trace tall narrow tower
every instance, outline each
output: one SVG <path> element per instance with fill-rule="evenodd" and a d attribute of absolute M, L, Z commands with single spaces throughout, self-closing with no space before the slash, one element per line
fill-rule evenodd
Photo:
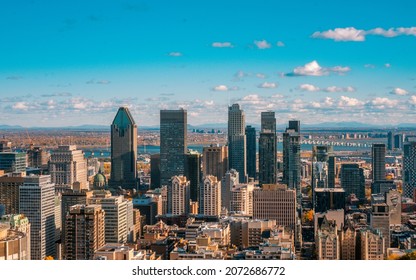
<path fill-rule="evenodd" d="M 234 104 L 229 107 L 228 116 L 228 135 L 229 157 L 229 169 L 235 169 L 239 174 L 239 182 L 246 182 L 247 167 L 246 158 L 246 146 L 245 123 L 245 114 L 243 110 L 241 110 L 239 104 Z"/>
<path fill-rule="evenodd" d="M 296 120 L 291 120 L 288 127 L 283 134 L 283 183 L 287 184 L 289 189 L 295 189 L 298 201 L 297 201 L 299 205 L 301 201 L 301 192 L 300 188 L 301 184 L 300 151 L 301 153 L 300 140 L 300 121 Z"/>
<path fill-rule="evenodd" d="M 137 167 L 136 168 L 137 154 L 137 126 L 130 112 L 127 107 L 120 107 L 115 117 L 111 126 L 111 177 L 109 183 L 112 186 L 120 186 L 131 189 L 137 187 L 136 173 Z"/>
<path fill-rule="evenodd" d="M 277 146 L 276 123 L 275 112 L 261 112 L 261 129 L 259 141 L 259 184 L 275 184 L 277 181 Z"/>

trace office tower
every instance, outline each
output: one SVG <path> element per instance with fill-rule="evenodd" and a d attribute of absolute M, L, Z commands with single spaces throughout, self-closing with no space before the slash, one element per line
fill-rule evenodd
<path fill-rule="evenodd" d="M 26 154 L 24 153 L 10 152 L 0 152 L 0 170 L 4 170 L 5 174 L 6 173 L 26 172 Z"/>
<path fill-rule="evenodd" d="M 60 239 L 61 241 L 61 235 L 62 229 L 64 226 L 64 224 L 62 222 L 62 198 L 61 193 L 56 193 L 54 199 L 54 203 L 55 223 L 55 240 L 57 243 Z"/>
<path fill-rule="evenodd" d="M 20 186 L 20 190 L 19 213 L 26 216 L 31 224 L 31 259 L 36 260 L 41 260 L 48 256 L 53 256 L 54 258 L 56 253 L 55 246 L 55 206 L 54 202 L 55 190 L 55 186 L 51 181 L 51 175 L 42 175 L 40 176 L 35 176 L 25 177 L 24 184 Z"/>
<path fill-rule="evenodd" d="M 394 136 L 394 148 L 397 149 L 402 149 L 403 147 L 404 142 L 405 138 L 405 135 L 400 133 L 395 135 Z"/>
<path fill-rule="evenodd" d="M 221 181 L 218 180 L 216 176 L 208 175 L 203 178 L 203 182 L 201 184 L 201 198 L 199 202 L 200 208 L 199 213 L 205 215 L 216 216 L 220 216 L 221 210 Z"/>
<path fill-rule="evenodd" d="M 172 176 L 171 182 L 168 186 L 167 195 L 168 193 L 168 214 L 179 215 L 185 215 L 189 214 L 190 200 L 190 183 L 185 176 Z"/>
<path fill-rule="evenodd" d="M 70 207 L 69 213 L 66 215 L 65 230 L 66 233 L 65 238 L 65 260 L 92 260 L 94 257 L 94 253 L 101 247 L 105 245 L 105 227 L 104 220 L 105 214 L 100 205 L 83 205 L 79 204 Z"/>
<path fill-rule="evenodd" d="M 313 146 L 312 151 L 311 185 L 312 189 L 313 203 L 315 203 L 315 188 L 335 188 L 335 158 L 333 154 L 333 148 L 329 146 Z"/>
<path fill-rule="evenodd" d="M 380 231 L 369 228 L 365 228 L 360 230 L 359 234 L 360 238 L 360 242 L 361 254 L 360 253 L 361 260 L 384 260 L 385 244 L 385 240 Z"/>
<path fill-rule="evenodd" d="M 409 198 L 413 198 L 413 195 L 416 188 L 416 141 L 411 141 L 404 144 L 403 159 L 403 196 Z"/>
<path fill-rule="evenodd" d="M 12 152 L 12 142 L 11 142 L 7 140 L 4 139 L 0 141 L 0 153 L 5 152 Z"/>
<path fill-rule="evenodd" d="M 275 184 L 277 181 L 277 144 L 276 125 L 275 112 L 261 112 L 261 129 L 259 141 L 259 184 Z"/>
<path fill-rule="evenodd" d="M 19 191 L 20 187 L 24 182 L 24 177 L 18 176 L 18 177 L 11 174 L 0 176 L 0 205 L 3 205 L 5 214 L 14 214 L 19 213 Z"/>
<path fill-rule="evenodd" d="M 335 188 L 336 174 L 336 156 L 334 155 L 330 155 L 328 161 L 328 188 Z"/>
<path fill-rule="evenodd" d="M 190 151 L 186 154 L 185 159 L 185 176 L 190 182 L 190 199 L 194 202 L 200 201 L 199 200 L 199 187 L 201 180 L 201 156 L 198 152 L 194 151 Z"/>
<path fill-rule="evenodd" d="M 52 151 L 51 154 L 51 158 L 49 164 L 49 169 L 52 181 L 55 185 L 55 187 L 62 189 L 73 189 L 75 185 L 79 184 L 81 189 L 88 189 L 89 186 L 87 176 L 87 163 L 84 157 L 84 154 L 82 150 L 77 150 L 76 145 L 63 145 Z"/>
<path fill-rule="evenodd" d="M 49 153 L 41 148 L 42 147 L 35 147 L 31 146 L 29 150 L 27 152 L 27 165 L 28 167 L 41 168 L 47 168 L 49 159 Z"/>
<path fill-rule="evenodd" d="M 152 225 L 156 224 L 157 220 L 156 216 L 162 214 L 159 210 L 160 206 L 162 202 L 154 199 L 152 196 L 147 195 L 143 195 L 143 196 L 136 198 L 133 199 L 133 206 L 134 208 L 139 210 L 141 216 L 145 216 L 145 221 L 146 225 Z"/>
<path fill-rule="evenodd" d="M 384 194 L 390 190 L 395 189 L 396 189 L 396 185 L 393 180 L 381 180 L 383 181 L 378 181 L 372 182 L 371 187 L 371 194 L 377 194 L 379 193 Z"/>
<path fill-rule="evenodd" d="M 243 110 L 241 110 L 239 104 L 234 104 L 229 107 L 228 114 L 228 135 L 229 169 L 235 169 L 239 174 L 239 182 L 246 182 L 247 167 L 246 156 L 246 146 L 245 123 L 245 114 Z"/>
<path fill-rule="evenodd" d="M 222 179 L 226 172 L 228 167 L 228 146 L 221 146 L 212 144 L 208 147 L 203 147 L 203 176 L 212 175 L 216 176 L 218 180 Z"/>
<path fill-rule="evenodd" d="M 289 190 L 286 185 L 264 184 L 261 189 L 257 189 L 253 191 L 253 219 L 261 219 L 276 220 L 277 224 L 280 225 L 291 228 L 293 230 L 295 229 L 296 217 L 296 194 L 295 190 Z"/>
<path fill-rule="evenodd" d="M 135 189 L 137 186 L 137 169 L 136 165 L 137 157 L 137 126 L 128 108 L 126 107 L 120 107 L 111 125 L 111 176 L 109 182 L 110 186 L 120 186 L 129 189 Z"/>
<path fill-rule="evenodd" d="M 380 231 L 381 235 L 384 239 L 385 245 L 385 249 L 389 248 L 390 246 L 390 213 L 388 205 L 385 203 L 375 203 L 377 204 L 372 204 L 372 209 L 370 217 L 370 225 L 372 228 Z"/>
<path fill-rule="evenodd" d="M 123 196 L 112 196 L 109 191 L 94 191 L 93 196 L 88 199 L 87 203 L 88 205 L 95 204 L 101 205 L 101 207 L 105 213 L 105 243 L 122 243 L 127 242 L 128 231 L 127 222 L 127 200 L 125 200 Z"/>
<path fill-rule="evenodd" d="M 225 207 L 228 211 L 230 209 L 231 191 L 234 186 L 238 184 L 239 184 L 239 173 L 234 169 L 230 169 L 232 170 L 227 171 L 225 175 L 222 179 L 221 190 L 221 207 Z"/>
<path fill-rule="evenodd" d="M 341 179 L 341 186 L 345 192 L 345 196 L 347 197 L 353 193 L 357 196 L 358 199 L 365 199 L 365 180 L 364 173 L 362 168 L 360 168 L 358 164 L 342 164 L 341 169 L 340 175 Z"/>
<path fill-rule="evenodd" d="M 150 163 L 151 183 L 150 188 L 153 190 L 160 187 L 161 178 L 160 161 L 160 154 L 152 154 L 150 159 Z"/>
<path fill-rule="evenodd" d="M 315 213 L 322 213 L 331 210 L 345 209 L 345 191 L 341 188 L 315 188 L 315 200 L 314 209 Z"/>
<path fill-rule="evenodd" d="M 317 260 L 340 260 L 340 240 L 338 234 L 336 222 L 333 220 L 328 220 L 325 215 L 321 222 L 318 226 L 316 238 L 316 242 Z"/>
<path fill-rule="evenodd" d="M 385 165 L 385 160 L 386 148 L 385 144 L 373 144 L 372 147 L 372 180 L 373 182 L 386 180 L 385 175 L 386 170 Z"/>
<path fill-rule="evenodd" d="M 248 177 L 255 179 L 256 179 L 256 129 L 249 125 L 245 127 L 246 141 L 246 155 L 247 173 Z"/>
<path fill-rule="evenodd" d="M 298 204 L 300 205 L 301 199 L 301 192 L 300 188 L 301 184 L 301 166 L 300 155 L 301 151 L 300 140 L 300 121 L 294 120 L 290 120 L 288 126 L 283 134 L 283 183 L 288 185 L 289 189 L 295 189 L 296 191 Z"/>
<path fill-rule="evenodd" d="M 161 185 L 169 185 L 172 177 L 186 174 L 185 173 L 185 155 L 187 152 L 187 111 L 183 109 L 177 110 L 160 110 L 160 159 L 161 181 Z"/>
<path fill-rule="evenodd" d="M 248 183 L 246 184 L 238 184 L 232 187 L 231 191 L 230 202 L 230 212 L 238 213 L 244 215 L 253 216 L 253 191 L 256 189 L 253 183 Z"/>
<path fill-rule="evenodd" d="M 392 132 L 390 130 L 387 135 L 387 150 L 391 151 L 392 149 L 393 151 L 394 145 L 394 136 Z"/>

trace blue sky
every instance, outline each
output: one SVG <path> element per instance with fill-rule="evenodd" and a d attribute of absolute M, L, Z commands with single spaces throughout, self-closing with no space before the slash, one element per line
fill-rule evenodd
<path fill-rule="evenodd" d="M 227 104 L 237 101 L 246 112 L 248 123 L 259 123 L 260 111 L 275 110 L 280 125 L 295 117 L 306 123 L 317 123 L 325 121 L 355 121 L 379 124 L 391 124 L 416 122 L 416 22 L 414 14 L 416 1 L 216 1 L 22 1 L 6 1 L 0 10 L 0 124 L 31 126 L 61 126 L 83 124 L 110 124 L 119 106 L 129 106 L 139 126 L 159 124 L 159 109 L 185 107 L 188 111 L 188 124 L 227 122 Z"/>

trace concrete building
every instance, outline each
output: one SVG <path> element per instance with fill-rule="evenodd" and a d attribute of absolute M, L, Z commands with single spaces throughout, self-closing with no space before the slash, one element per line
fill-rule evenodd
<path fill-rule="evenodd" d="M 9 173 L 26 172 L 26 154 L 24 153 L 12 152 L 0 152 L 0 170 L 4 170 L 5 173 Z"/>
<path fill-rule="evenodd" d="M 51 151 L 51 157 L 49 163 L 49 169 L 51 177 L 52 183 L 54 183 L 56 188 L 63 190 L 68 189 L 73 189 L 77 183 L 81 189 L 88 189 L 89 185 L 87 175 L 87 163 L 82 150 L 77 150 L 76 145 L 61 145 L 56 149 Z"/>
<path fill-rule="evenodd" d="M 47 169 L 48 167 L 48 163 L 50 155 L 49 152 L 45 151 L 42 147 L 35 146 L 31 146 L 29 150 L 27 152 L 27 166 L 29 167 Z"/>
<path fill-rule="evenodd" d="M 230 169 L 232 170 L 227 171 L 225 175 L 222 179 L 221 187 L 221 207 L 230 210 L 231 192 L 232 188 L 236 185 L 239 184 L 239 173 L 234 169 Z"/>
<path fill-rule="evenodd" d="M 0 260 L 30 260 L 30 236 L 28 236 L 23 232 L 16 230 L 11 229 L 9 224 L 0 223 Z"/>
<path fill-rule="evenodd" d="M 245 127 L 246 141 L 246 153 L 247 171 L 247 175 L 249 178 L 253 178 L 254 180 L 257 178 L 256 174 L 257 167 L 256 169 L 257 164 L 256 149 L 257 151 L 256 144 L 256 129 L 250 125 L 249 125 Z"/>
<path fill-rule="evenodd" d="M 161 181 L 161 185 L 169 185 L 172 177 L 186 174 L 185 173 L 185 156 L 187 152 L 187 111 L 183 109 L 177 110 L 160 110 L 160 159 Z"/>
<path fill-rule="evenodd" d="M 105 243 L 122 243 L 127 242 L 128 233 L 127 204 L 132 202 L 125 200 L 123 196 L 112 196 L 109 191 L 94 191 L 93 196 L 88 199 L 87 203 L 88 205 L 95 204 L 101 205 L 101 206 L 105 213 Z"/>
<path fill-rule="evenodd" d="M 19 191 L 20 187 L 24 182 L 24 178 L 21 173 L 19 174 L 9 173 L 0 177 L 0 205 L 3 205 L 5 214 L 14 214 L 19 213 Z"/>
<path fill-rule="evenodd" d="M 360 242 L 361 256 L 361 260 L 383 260 L 385 255 L 385 239 L 379 231 L 368 228 L 360 230 Z"/>
<path fill-rule="evenodd" d="M 100 248 L 105 245 L 105 229 L 104 218 L 105 214 L 100 205 L 75 205 L 70 207 L 70 212 L 66 215 L 65 232 L 66 232 L 65 239 L 65 260 L 92 260 L 96 251 Z"/>
<path fill-rule="evenodd" d="M 26 216 L 31 224 L 31 234 L 30 238 L 31 248 L 31 259 L 36 260 L 41 260 L 48 256 L 56 257 L 55 238 L 55 205 L 54 201 L 55 193 L 55 186 L 51 181 L 51 175 L 42 175 L 40 176 L 35 176 L 25 177 L 24 184 L 20 186 L 19 213 L 20 213 Z"/>
<path fill-rule="evenodd" d="M 273 184 L 277 183 L 277 146 L 276 123 L 275 112 L 261 112 L 261 129 L 259 141 L 259 184 Z"/>
<path fill-rule="evenodd" d="M 227 171 L 228 165 L 228 147 L 224 146 L 214 145 L 212 144 L 208 147 L 203 147 L 203 176 L 211 175 L 216 176 L 218 180 L 221 180 L 225 175 Z"/>
<path fill-rule="evenodd" d="M 253 192 L 256 188 L 252 182 L 247 184 L 238 184 L 234 186 L 231 191 L 230 202 L 230 212 L 235 213 L 251 216 L 253 215 Z"/>
<path fill-rule="evenodd" d="M 246 182 L 247 169 L 246 146 L 245 123 L 245 114 L 243 110 L 241 110 L 239 104 L 234 104 L 229 107 L 228 114 L 228 140 L 229 164 L 228 169 L 235 169 L 239 174 L 239 182 Z"/>
<path fill-rule="evenodd" d="M 171 178 L 171 182 L 168 186 L 167 195 L 168 193 L 168 214 L 179 215 L 185 214 L 189 214 L 190 202 L 190 183 L 185 176 L 174 176 Z"/>
<path fill-rule="evenodd" d="M 137 158 L 137 126 L 128 108 L 126 107 L 120 107 L 111 125 L 111 176 L 109 182 L 109 186 L 121 186 L 128 189 L 135 189 L 137 186 L 137 168 L 136 164 Z"/>
<path fill-rule="evenodd" d="M 385 250 L 390 247 L 390 213 L 388 205 L 385 203 L 379 203 L 375 204 L 372 204 L 372 209 L 370 217 L 370 226 L 374 229 L 379 231 L 384 240 L 385 244 Z"/>
<path fill-rule="evenodd" d="M 295 190 L 289 190 L 286 185 L 264 184 L 261 189 L 255 189 L 253 192 L 253 219 L 262 219 L 275 220 L 278 225 L 287 227 L 293 230 L 295 229 L 296 219 L 296 194 Z"/>
<path fill-rule="evenodd" d="M 357 255 L 357 233 L 355 229 L 350 226 L 344 226 L 340 232 L 341 259 L 344 260 L 356 260 L 357 258 L 356 253 Z"/>
<path fill-rule="evenodd" d="M 413 195 L 416 188 L 416 167 L 415 169 L 416 163 L 416 139 L 415 141 L 405 142 L 403 150 L 403 196 L 407 198 L 413 198 Z"/>
<path fill-rule="evenodd" d="M 301 139 L 300 134 L 300 121 L 294 120 L 290 120 L 288 126 L 283 134 L 283 178 L 282 182 L 287 185 L 289 189 L 293 189 L 296 190 L 297 201 L 298 207 L 301 202 L 301 192 L 300 188 L 301 184 L 301 165 L 300 156 L 301 148 L 300 143 Z"/>
<path fill-rule="evenodd" d="M 259 246 L 263 241 L 266 232 L 270 232 L 276 225 L 276 220 L 261 220 L 241 219 L 231 220 L 230 226 L 231 232 L 231 243 L 239 248 L 246 248 L 254 246 Z"/>
<path fill-rule="evenodd" d="M 3 138 L 4 139 L 0 140 L 0 153 L 3 152 L 12 152 L 12 142 L 7 140 Z"/>
<path fill-rule="evenodd" d="M 145 219 L 146 225 L 152 225 L 156 224 L 157 220 L 155 216 L 163 214 L 158 210 L 160 209 L 162 205 L 162 201 L 156 200 L 151 196 L 149 195 L 146 195 L 133 199 L 133 206 L 134 208 L 139 210 L 141 215 L 141 216 L 145 216 Z"/>
<path fill-rule="evenodd" d="M 315 238 L 316 242 L 317 260 L 340 260 L 340 240 L 338 234 L 337 226 L 335 221 L 329 220 L 324 215 L 322 222 L 318 224 L 317 234 Z"/>
<path fill-rule="evenodd" d="M 199 213 L 204 214 L 202 215 L 220 216 L 221 210 L 221 181 L 218 180 L 216 176 L 212 176 L 208 175 L 203 178 L 203 182 L 201 184 L 201 189 L 200 194 L 201 192 L 200 205 L 200 209 Z"/>

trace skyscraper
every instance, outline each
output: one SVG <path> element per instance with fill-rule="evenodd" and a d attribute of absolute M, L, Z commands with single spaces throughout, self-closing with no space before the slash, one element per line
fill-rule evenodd
<path fill-rule="evenodd" d="M 150 188 L 154 190 L 155 189 L 160 187 L 161 176 L 160 169 L 160 154 L 152 154 L 150 160 L 150 164 L 151 172 L 150 170 L 151 176 L 151 181 Z"/>
<path fill-rule="evenodd" d="M 31 224 L 31 260 L 42 260 L 47 256 L 51 256 L 55 257 L 56 252 L 55 247 L 55 205 L 54 201 L 55 193 L 55 185 L 51 181 L 51 175 L 44 175 L 40 176 L 33 176 L 25 177 L 24 184 L 20 186 L 20 213 L 25 215 L 29 220 Z"/>
<path fill-rule="evenodd" d="M 301 166 L 300 155 L 301 151 L 300 142 L 300 121 L 294 120 L 290 120 L 288 126 L 283 134 L 283 183 L 287 184 L 289 189 L 295 189 L 297 197 L 298 204 L 300 204 L 301 198 L 301 192 L 300 188 L 301 182 Z"/>
<path fill-rule="evenodd" d="M 249 125 L 245 127 L 246 141 L 246 153 L 247 169 L 247 173 L 248 177 L 255 179 L 256 179 L 256 129 Z"/>
<path fill-rule="evenodd" d="M 403 163 L 403 196 L 409 198 L 413 198 L 414 192 L 416 188 L 416 140 L 414 141 L 410 141 L 404 144 Z"/>
<path fill-rule="evenodd" d="M 27 155 L 28 163 L 27 162 L 28 167 L 41 168 L 47 168 L 49 157 L 49 153 L 40 147 L 35 147 L 31 146 L 31 148 L 27 151 Z"/>
<path fill-rule="evenodd" d="M 393 150 L 394 144 L 394 136 L 392 132 L 393 131 L 389 131 L 387 135 L 387 148 L 389 151 Z"/>
<path fill-rule="evenodd" d="M 52 183 L 54 183 L 56 187 L 64 189 L 70 189 L 74 188 L 74 183 L 79 183 L 82 189 L 88 189 L 87 168 L 87 163 L 84 157 L 84 154 L 82 150 L 77 150 L 77 147 L 74 145 L 61 145 L 56 149 L 51 152 L 51 158 L 49 164 L 49 168 L 51 176 Z"/>
<path fill-rule="evenodd" d="M 195 202 L 199 201 L 199 188 L 201 180 L 201 155 L 196 151 L 189 151 L 186 155 L 185 174 L 186 178 L 190 181 L 190 199 L 194 202 Z"/>
<path fill-rule="evenodd" d="M 204 177 L 203 181 L 201 185 L 200 213 L 206 215 L 219 216 L 221 211 L 221 181 L 218 180 L 216 176 L 209 175 L 209 176 Z"/>
<path fill-rule="evenodd" d="M 405 135 L 401 133 L 394 135 L 394 148 L 397 149 L 402 149 L 403 147 L 404 142 L 405 138 Z"/>
<path fill-rule="evenodd" d="M 208 147 L 203 147 L 203 176 L 212 175 L 216 176 L 218 180 L 222 179 L 226 172 L 228 167 L 228 147 L 224 146 L 214 145 L 212 144 Z"/>
<path fill-rule="evenodd" d="M 345 196 L 347 197 L 353 193 L 360 199 L 365 199 L 365 181 L 364 172 L 362 168 L 360 168 L 358 164 L 342 164 L 340 173 L 341 179 L 341 186 L 345 191 Z"/>
<path fill-rule="evenodd" d="M 177 110 L 160 110 L 160 159 L 161 181 L 161 185 L 169 185 L 169 182 L 172 177 L 185 174 L 185 156 L 187 152 L 187 111 L 183 109 Z"/>
<path fill-rule="evenodd" d="M 373 182 L 382 181 L 386 179 L 385 174 L 386 170 L 385 165 L 385 160 L 386 148 L 385 144 L 373 144 L 372 147 L 372 180 Z"/>
<path fill-rule="evenodd" d="M 124 188 L 132 189 L 137 187 L 137 169 L 136 165 L 137 157 L 137 126 L 128 108 L 126 107 L 120 107 L 115 117 L 111 126 L 111 176 L 109 182 L 110 186 L 121 186 Z"/>
<path fill-rule="evenodd" d="M 228 114 L 228 136 L 229 158 L 229 169 L 235 169 L 239 174 L 239 182 L 246 182 L 247 167 L 246 156 L 246 146 L 245 123 L 245 114 L 243 110 L 241 110 L 239 104 L 234 104 L 229 107 Z"/>
<path fill-rule="evenodd" d="M 190 206 L 190 183 L 185 176 L 175 176 L 171 178 L 171 182 L 168 186 L 168 214 L 178 215 L 189 214 Z"/>
<path fill-rule="evenodd" d="M 66 215 L 65 232 L 66 232 L 65 239 L 65 260 L 92 260 L 94 257 L 94 253 L 100 248 L 105 245 L 105 233 L 104 216 L 105 214 L 100 205 L 80 205 L 70 206 L 70 212 Z"/>
<path fill-rule="evenodd" d="M 261 112 L 261 129 L 259 141 L 259 184 L 275 184 L 277 181 L 277 144 L 276 125 L 275 112 Z"/>
<path fill-rule="evenodd" d="M 332 147 L 328 146 L 313 146 L 312 151 L 312 176 L 311 184 L 313 196 L 313 203 L 315 203 L 315 188 L 335 188 L 335 160 Z"/>

